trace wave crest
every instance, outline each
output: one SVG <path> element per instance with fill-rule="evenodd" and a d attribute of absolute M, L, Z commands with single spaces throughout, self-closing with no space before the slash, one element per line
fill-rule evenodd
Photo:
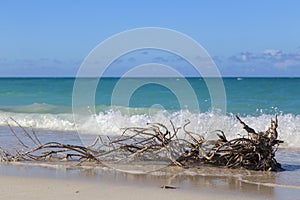
<path fill-rule="evenodd" d="M 239 135 L 246 135 L 246 133 L 238 122 L 234 119 L 233 114 L 225 115 L 216 112 L 194 113 L 184 110 L 169 112 L 165 110 L 157 110 L 154 112 L 148 114 L 144 113 L 140 110 L 138 110 L 138 114 L 129 114 L 119 109 L 111 109 L 99 112 L 98 115 L 86 117 L 82 116 L 80 119 L 82 123 L 79 126 L 74 123 L 73 114 L 69 112 L 65 113 L 21 113 L 0 111 L 0 126 L 7 126 L 7 120 L 11 117 L 15 119 L 21 126 L 53 130 L 72 131 L 79 129 L 83 132 L 91 134 L 118 135 L 122 133 L 122 128 L 134 126 L 143 127 L 149 122 L 158 122 L 170 126 L 170 119 L 177 126 L 182 126 L 188 118 L 192 123 L 187 127 L 188 130 L 202 134 L 206 139 L 217 139 L 216 135 L 213 131 L 220 130 L 224 131 L 229 139 L 235 138 Z M 282 114 L 278 116 L 279 123 L 278 130 L 280 140 L 284 140 L 286 142 L 281 147 L 300 148 L 300 115 L 286 114 Z M 270 119 L 275 116 L 266 114 L 262 114 L 258 116 L 249 116 L 241 117 L 243 121 L 253 128 L 257 131 L 265 131 L 268 127 L 270 123 Z M 97 125 L 93 124 L 96 117 Z"/>

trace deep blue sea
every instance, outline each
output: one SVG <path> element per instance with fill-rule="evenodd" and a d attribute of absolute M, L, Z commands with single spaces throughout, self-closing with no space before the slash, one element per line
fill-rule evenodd
<path fill-rule="evenodd" d="M 188 118 L 191 122 L 190 130 L 204 134 L 207 138 L 214 137 L 212 131 L 220 129 L 232 137 L 245 133 L 232 115 L 238 114 L 250 125 L 258 131 L 267 129 L 271 118 L 276 114 L 279 116 L 279 132 L 280 138 L 286 141 L 284 147 L 300 148 L 300 78 L 223 78 L 226 102 L 217 102 L 225 99 L 214 99 L 215 102 L 226 104 L 226 110 L 222 110 L 212 107 L 211 91 L 209 91 L 204 78 L 189 78 L 185 79 L 171 78 L 146 78 L 142 79 L 132 78 L 122 79 L 121 90 L 115 91 L 117 85 L 121 79 L 115 78 L 101 78 L 93 97 L 95 104 L 91 105 L 82 104 L 82 109 L 91 110 L 90 118 L 86 116 L 79 116 L 75 113 L 80 122 L 80 128 L 88 133 L 115 135 L 121 133 L 120 129 L 129 126 L 145 126 L 147 122 L 162 122 L 168 124 L 170 119 L 178 126 L 182 125 Z M 12 117 L 25 127 L 41 128 L 46 130 L 73 131 L 78 127 L 74 119 L 72 107 L 72 96 L 75 78 L 0 78 L 0 125 L 5 126 L 8 118 Z M 183 86 L 181 90 L 173 91 L 173 85 L 177 87 L 188 84 L 198 99 L 196 104 L 193 100 L 191 92 Z M 134 83 L 136 86 L 135 90 L 129 94 L 126 88 Z M 91 88 L 84 88 L 81 98 L 85 98 L 85 93 Z M 93 125 L 95 119 L 99 125 Z M 214 78 L 210 78 L 210 82 L 214 82 Z M 94 81 L 89 78 L 85 81 Z M 95 111 L 90 108 L 95 106 Z M 112 101 L 112 97 L 118 100 Z"/>

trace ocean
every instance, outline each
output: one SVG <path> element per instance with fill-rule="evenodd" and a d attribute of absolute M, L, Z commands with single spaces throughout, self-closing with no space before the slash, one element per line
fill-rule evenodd
<path fill-rule="evenodd" d="M 118 96 L 118 104 L 112 104 L 111 99 L 115 86 L 120 79 L 114 78 L 102 78 L 95 93 L 95 105 L 83 105 L 83 109 L 90 109 L 87 107 L 95 106 L 94 116 L 100 125 L 99 130 L 89 126 L 89 119 L 81 119 L 82 126 L 87 127 L 87 132 L 95 134 L 119 134 L 119 129 L 130 126 L 144 126 L 148 122 L 166 122 L 170 120 L 179 125 L 184 120 L 188 119 L 192 122 L 190 128 L 195 132 L 209 135 L 213 130 L 222 130 L 233 137 L 244 132 L 232 115 L 239 115 L 251 126 L 257 130 L 265 130 L 269 125 L 270 119 L 277 113 L 279 120 L 279 138 L 285 141 L 284 147 L 295 148 L 300 148 L 300 78 L 223 78 L 226 96 L 226 109 L 225 113 L 211 107 L 210 93 L 203 78 L 187 78 L 188 82 L 195 92 L 199 105 L 188 102 L 189 106 L 180 104 L 175 93 L 165 87 L 157 84 L 157 78 L 149 79 L 148 84 L 141 85 L 131 96 L 129 100 L 122 101 L 122 95 Z M 24 127 L 64 131 L 73 131 L 77 129 L 74 122 L 72 108 L 72 94 L 75 78 L 0 78 L 0 125 L 5 126 L 8 117 L 12 117 Z M 183 80 L 176 78 L 163 78 L 171 84 L 183 82 Z M 140 80 L 132 79 L 127 79 L 128 84 Z M 187 92 L 186 96 L 191 95 Z"/>
<path fill-rule="evenodd" d="M 103 78 L 99 80 L 98 86 L 93 97 L 94 105 L 80 105 L 81 109 L 90 111 L 90 116 L 81 116 L 78 112 L 74 113 L 73 96 L 74 78 L 0 78 L 0 133 L 4 134 L 8 129 L 7 123 L 15 124 L 9 119 L 11 117 L 24 127 L 30 127 L 41 133 L 51 133 L 52 137 L 60 139 L 65 135 L 77 132 L 79 128 L 80 135 L 86 134 L 93 135 L 120 135 L 122 128 L 134 126 L 143 127 L 149 122 L 159 122 L 167 125 L 170 119 L 177 126 L 181 126 L 186 120 L 190 120 L 189 130 L 200 133 L 207 139 L 216 139 L 215 130 L 223 130 L 228 138 L 235 138 L 246 134 L 242 127 L 233 116 L 238 115 L 250 126 L 258 131 L 264 131 L 269 127 L 270 119 L 277 115 L 279 123 L 278 129 L 279 139 L 285 142 L 280 146 L 281 150 L 277 152 L 277 159 L 287 171 L 278 173 L 272 183 L 259 181 L 259 184 L 268 184 L 286 187 L 296 187 L 300 190 L 300 181 L 293 178 L 296 176 L 300 177 L 300 78 L 223 78 L 226 99 L 213 99 L 204 78 L 127 78 L 122 80 L 121 90 L 116 92 L 115 87 L 121 79 L 117 78 Z M 196 103 L 190 90 L 174 91 L 166 86 L 182 85 L 188 84 L 194 92 L 197 99 Z M 126 89 L 122 89 L 134 83 L 138 86 L 128 97 Z M 212 107 L 212 102 L 225 105 L 226 110 Z M 3 135 L 0 144 L 6 141 Z M 79 126 L 73 119 L 80 121 Z M 84 90 L 81 98 L 85 98 Z M 86 81 L 96 81 L 87 78 Z M 212 83 L 215 78 L 209 78 Z M 116 99 L 112 102 L 112 96 Z"/>

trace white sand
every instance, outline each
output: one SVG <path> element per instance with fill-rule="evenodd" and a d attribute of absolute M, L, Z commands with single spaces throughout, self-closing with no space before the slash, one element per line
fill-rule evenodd
<path fill-rule="evenodd" d="M 233 194 L 224 194 L 220 192 L 214 192 L 206 190 L 192 191 L 181 188 L 177 189 L 161 189 L 159 186 L 155 187 L 147 185 L 143 186 L 126 185 L 126 183 L 117 185 L 110 183 L 103 182 L 71 180 L 64 180 L 45 178 L 37 178 L 13 176 L 0 175 L 0 199 L 20 199 L 24 200 L 45 199 L 63 199 L 67 200 L 76 199 L 113 199 L 132 200 L 136 199 L 140 200 L 165 199 L 177 200 L 188 199 L 198 200 L 201 199 L 211 199 L 215 200 L 219 198 L 223 200 L 230 199 L 252 199 L 251 196 L 240 196 L 241 194 L 237 196 Z"/>

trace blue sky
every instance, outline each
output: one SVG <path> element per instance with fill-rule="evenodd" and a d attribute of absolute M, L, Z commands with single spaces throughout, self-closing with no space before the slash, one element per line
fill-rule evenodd
<path fill-rule="evenodd" d="M 46 1 L 32 0 L 23 1 L 9 0 L 0 1 L 0 76 L 74 76 L 83 60 L 94 47 L 102 41 L 111 36 L 120 32 L 134 28 L 154 26 L 173 29 L 183 33 L 193 38 L 205 48 L 215 61 L 223 76 L 300 76 L 300 1 L 294 0 L 280 1 L 274 0 L 230 1 L 218 1 L 214 0 L 200 1 L 176 1 L 157 0 L 145 1 L 133 0 L 123 1 L 111 0 L 107 1 L 59 0 Z M 172 65 L 171 61 L 166 63 Z"/>

